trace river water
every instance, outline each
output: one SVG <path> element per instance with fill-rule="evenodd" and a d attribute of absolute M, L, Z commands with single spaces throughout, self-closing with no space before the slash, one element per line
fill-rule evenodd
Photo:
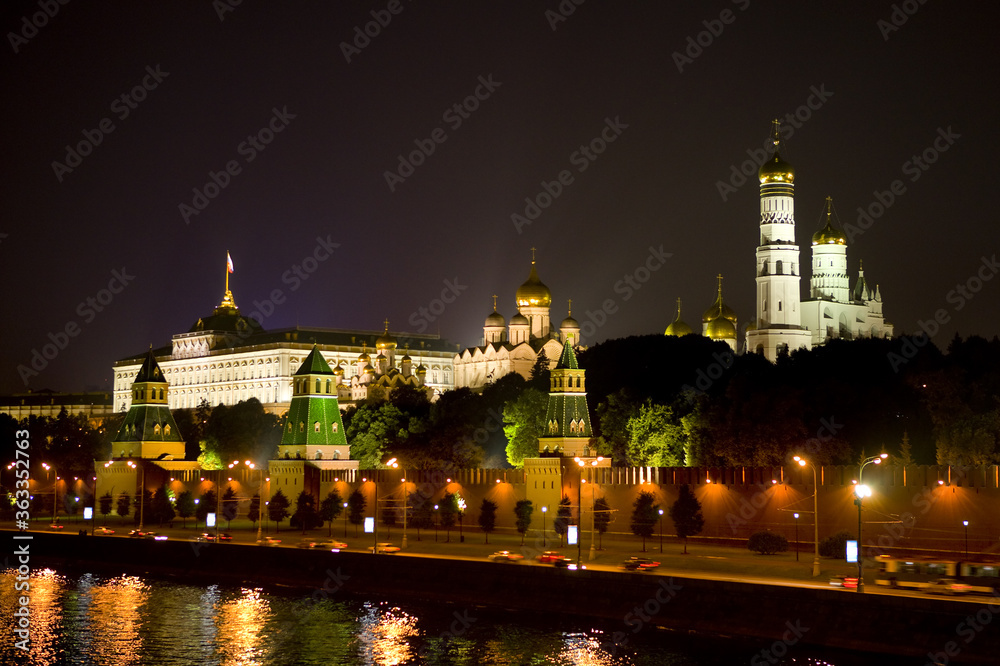
<path fill-rule="evenodd" d="M 902 663 L 890 658 L 768 642 L 699 637 L 649 626 L 640 627 L 548 615 L 441 604 L 313 595 L 307 589 L 190 584 L 144 576 L 67 575 L 51 570 L 34 571 L 30 580 L 30 652 L 16 648 L 17 637 L 7 628 L 0 640 L 2 664 L 156 665 L 225 665 L 229 666 L 455 664 L 470 665 L 583 664 L 601 666 L 778 664 L 813 666 Z M 9 624 L 22 592 L 15 592 L 15 572 L 0 572 L 0 612 Z"/>

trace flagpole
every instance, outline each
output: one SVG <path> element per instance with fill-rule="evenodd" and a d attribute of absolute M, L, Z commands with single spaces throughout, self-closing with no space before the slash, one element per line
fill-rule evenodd
<path fill-rule="evenodd" d="M 226 273 L 225 280 L 225 293 L 229 292 L 228 284 L 229 268 L 229 255 L 227 251 L 227 261 L 225 273 Z"/>

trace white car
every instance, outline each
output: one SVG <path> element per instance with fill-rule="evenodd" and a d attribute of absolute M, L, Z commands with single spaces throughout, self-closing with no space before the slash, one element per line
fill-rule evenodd
<path fill-rule="evenodd" d="M 259 545 L 264 546 L 279 546 L 282 540 L 269 536 L 255 542 Z"/>
<path fill-rule="evenodd" d="M 392 554 L 400 551 L 401 549 L 395 546 L 391 543 L 379 543 L 375 546 L 368 548 L 377 553 Z"/>
<path fill-rule="evenodd" d="M 110 529 L 105 526 L 95 528 L 95 534 L 104 535 L 110 535 L 115 533 L 114 529 Z"/>

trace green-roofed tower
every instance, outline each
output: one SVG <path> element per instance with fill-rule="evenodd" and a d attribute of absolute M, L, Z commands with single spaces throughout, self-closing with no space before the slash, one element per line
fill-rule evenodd
<path fill-rule="evenodd" d="M 593 433 L 591 426 L 586 396 L 585 371 L 579 367 L 570 339 L 563 343 L 563 350 L 558 363 L 550 374 L 550 388 L 548 404 L 545 420 L 545 433 L 539 440 L 539 453 L 558 453 L 564 456 L 574 457 L 591 455 Z"/>
<path fill-rule="evenodd" d="M 183 460 L 185 453 L 185 444 L 168 406 L 168 384 L 151 348 L 133 381 L 131 406 L 113 441 L 112 457 L 138 457 L 148 459 L 168 459 Z"/>
<path fill-rule="evenodd" d="M 310 460 L 341 460 L 349 458 L 349 450 L 337 397 L 337 377 L 315 345 L 293 377 L 293 393 L 279 449 L 279 458 L 298 458 Z"/>

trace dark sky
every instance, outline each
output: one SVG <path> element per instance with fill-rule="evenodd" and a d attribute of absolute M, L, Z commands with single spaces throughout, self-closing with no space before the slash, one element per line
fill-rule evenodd
<path fill-rule="evenodd" d="M 108 389 L 112 361 L 167 342 L 210 311 L 222 296 L 226 250 L 236 262 L 232 290 L 245 315 L 277 289 L 284 300 L 263 321 L 268 330 L 294 325 L 377 330 L 387 317 L 393 330 L 436 332 L 463 347 L 478 343 L 495 292 L 505 318 L 514 314 L 514 291 L 528 276 L 531 247 L 537 247 L 539 276 L 553 291 L 553 320 L 563 319 L 567 297 L 591 344 L 619 336 L 661 332 L 672 319 L 678 295 L 693 326 L 714 299 L 717 272 L 743 327 L 753 310 L 759 191 L 754 178 L 723 197 L 718 184 L 765 142 L 772 117 L 801 113 L 782 155 L 796 167 L 797 237 L 807 266 L 810 235 L 818 228 L 825 196 L 832 196 L 842 224 L 856 226 L 848 252 L 852 275 L 862 258 L 868 280 L 881 286 L 886 317 L 909 333 L 940 310 L 947 322 L 933 339 L 942 348 L 955 333 L 994 336 L 1000 329 L 1000 280 L 975 282 L 966 297 L 953 290 L 976 276 L 994 277 L 998 234 L 993 181 L 997 159 L 997 3 L 903 2 L 891 30 L 892 2 L 584 2 L 552 28 L 560 2 L 243 2 L 219 19 L 220 2 L 195 2 L 69 2 L 35 31 L 23 22 L 41 10 L 37 3 L 4 3 L 4 149 L 0 253 L 4 290 L 0 391 Z M 532 223 L 517 229 L 511 219 L 565 170 L 572 179 Z M 238 171 L 202 211 L 186 220 L 179 209 L 233 160 Z M 391 189 L 384 174 L 437 131 L 434 151 Z M 66 346 L 25 384 L 18 371 L 51 336 Z M 858 207 L 869 208 L 898 179 L 896 199 L 867 229 L 857 228 Z M 661 248 L 671 255 L 636 291 L 621 281 Z M 291 273 L 317 250 L 319 237 L 339 245 L 302 282 Z M 345 58 L 344 50 L 374 17 L 392 20 Z M 593 161 L 576 152 L 603 133 L 614 138 Z M 271 124 L 281 129 L 261 151 L 244 142 Z M 101 139 L 77 164 L 66 149 L 89 139 Z M 463 119 L 452 108 L 478 91 L 481 97 Z M 909 161 L 925 152 L 935 162 L 922 171 Z M 127 284 L 104 294 L 118 270 Z M 146 80 L 138 102 L 121 99 Z M 99 313 L 86 299 L 103 298 Z M 611 315 L 596 314 L 609 299 Z"/>

